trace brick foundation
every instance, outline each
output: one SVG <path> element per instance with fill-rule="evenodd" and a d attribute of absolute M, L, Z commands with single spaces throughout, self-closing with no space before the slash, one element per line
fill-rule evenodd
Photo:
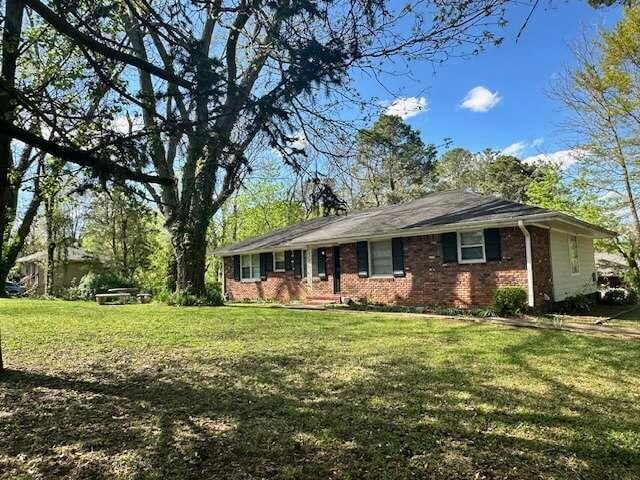
<path fill-rule="evenodd" d="M 526 289 L 527 277 L 524 237 L 518 227 L 500 228 L 502 257 L 500 261 L 473 264 L 443 263 L 440 235 L 429 235 L 404 238 L 405 277 L 397 278 L 360 278 L 357 272 L 355 244 L 344 244 L 340 246 L 341 262 L 341 296 L 357 300 L 366 298 L 370 302 L 403 305 L 443 305 L 465 307 L 491 305 L 495 288 L 507 286 L 519 286 Z M 293 272 L 269 273 L 267 280 L 256 282 L 241 282 L 233 280 L 233 258 L 225 257 L 225 291 L 234 299 L 269 299 L 287 302 L 294 299 L 303 300 L 309 296 L 333 294 L 333 248 L 327 248 L 327 280 L 314 279 L 312 293 L 308 292 L 306 279 L 293 279 Z M 536 306 L 542 306 L 546 301 L 545 295 L 551 298 L 552 289 L 548 231 L 540 228 L 528 227 L 531 233 L 534 269 L 534 283 Z"/>

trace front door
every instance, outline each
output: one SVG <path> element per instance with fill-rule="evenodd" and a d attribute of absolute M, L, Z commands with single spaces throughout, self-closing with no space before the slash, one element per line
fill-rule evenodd
<path fill-rule="evenodd" d="M 333 250 L 333 262 L 334 264 L 333 273 L 334 293 L 336 294 L 340 293 L 341 289 L 340 278 L 341 273 L 340 260 L 340 247 L 334 245 Z"/>

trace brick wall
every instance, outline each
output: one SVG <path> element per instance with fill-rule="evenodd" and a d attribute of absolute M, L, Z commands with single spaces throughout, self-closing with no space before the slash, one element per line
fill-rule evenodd
<path fill-rule="evenodd" d="M 520 286 L 526 289 L 527 278 L 524 239 L 522 233 L 517 227 L 501 229 L 502 261 L 474 264 L 443 264 L 440 235 L 429 235 L 404 238 L 405 266 L 406 277 L 394 278 L 360 278 L 357 272 L 355 243 L 340 245 L 341 269 L 341 295 L 356 300 L 365 298 L 371 302 L 404 305 L 449 305 L 461 307 L 491 305 L 495 288 L 506 286 Z M 229 256 L 225 261 L 226 291 L 235 299 L 276 299 L 280 301 L 295 299 L 304 300 L 308 295 L 306 279 L 293 279 L 293 272 L 269 273 L 267 281 L 255 282 L 238 282 L 233 279 L 233 259 Z M 548 231 L 530 226 L 534 263 L 534 280 L 536 304 L 541 306 L 552 291 Z M 329 247 L 327 251 L 327 281 L 314 279 L 312 296 L 333 294 L 333 249 Z"/>
<path fill-rule="evenodd" d="M 553 285 L 551 260 L 550 231 L 546 229 L 534 227 L 527 227 L 531 233 L 533 270 L 534 272 L 534 288 L 535 302 L 536 306 L 542 307 L 546 305 L 550 305 L 553 300 Z"/>

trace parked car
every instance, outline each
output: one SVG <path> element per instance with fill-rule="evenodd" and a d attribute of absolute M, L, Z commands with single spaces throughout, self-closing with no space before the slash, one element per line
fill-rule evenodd
<path fill-rule="evenodd" d="M 7 295 L 14 296 L 20 296 L 24 294 L 25 292 L 25 288 L 14 282 L 10 281 L 6 281 L 5 284 L 5 291 Z"/>

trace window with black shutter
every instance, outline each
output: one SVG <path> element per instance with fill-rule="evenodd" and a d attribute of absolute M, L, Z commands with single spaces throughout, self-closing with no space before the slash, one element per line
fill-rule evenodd
<path fill-rule="evenodd" d="M 300 250 L 294 250 L 293 253 L 293 270 L 294 278 L 298 279 L 302 278 L 302 251 Z"/>
<path fill-rule="evenodd" d="M 394 277 L 405 277 L 404 254 L 404 243 L 402 238 L 392 238 L 392 255 L 393 273 Z"/>
<path fill-rule="evenodd" d="M 240 281 L 241 277 L 240 269 L 240 255 L 234 255 L 233 258 L 233 270 L 234 280 L 236 281 Z"/>
<path fill-rule="evenodd" d="M 265 253 L 261 253 L 260 256 L 260 277 L 263 281 L 267 279 L 268 263 L 269 259 L 270 260 L 272 264 L 272 257 L 271 259 L 269 258 L 269 254 Z"/>
<path fill-rule="evenodd" d="M 485 253 L 487 261 L 500 261 L 502 257 L 501 254 L 501 243 L 500 230 L 497 228 L 492 228 L 490 229 L 485 229 L 484 231 Z"/>
<path fill-rule="evenodd" d="M 293 267 L 292 251 L 288 250 L 286 251 L 285 252 L 285 271 L 292 271 Z"/>
<path fill-rule="evenodd" d="M 266 265 L 266 273 L 270 273 L 274 271 L 274 261 L 273 252 L 268 252 L 264 255 L 266 256 L 266 261 L 265 259 Z"/>
<path fill-rule="evenodd" d="M 361 241 L 356 243 L 357 265 L 358 273 L 359 277 L 369 277 L 368 251 L 368 243 L 365 241 Z"/>
<path fill-rule="evenodd" d="M 441 234 L 441 239 L 443 255 L 443 263 L 458 263 L 457 232 L 448 232 Z"/>
<path fill-rule="evenodd" d="M 326 253 L 324 248 L 318 248 L 317 251 L 318 276 L 321 280 L 327 280 L 326 267 Z"/>

